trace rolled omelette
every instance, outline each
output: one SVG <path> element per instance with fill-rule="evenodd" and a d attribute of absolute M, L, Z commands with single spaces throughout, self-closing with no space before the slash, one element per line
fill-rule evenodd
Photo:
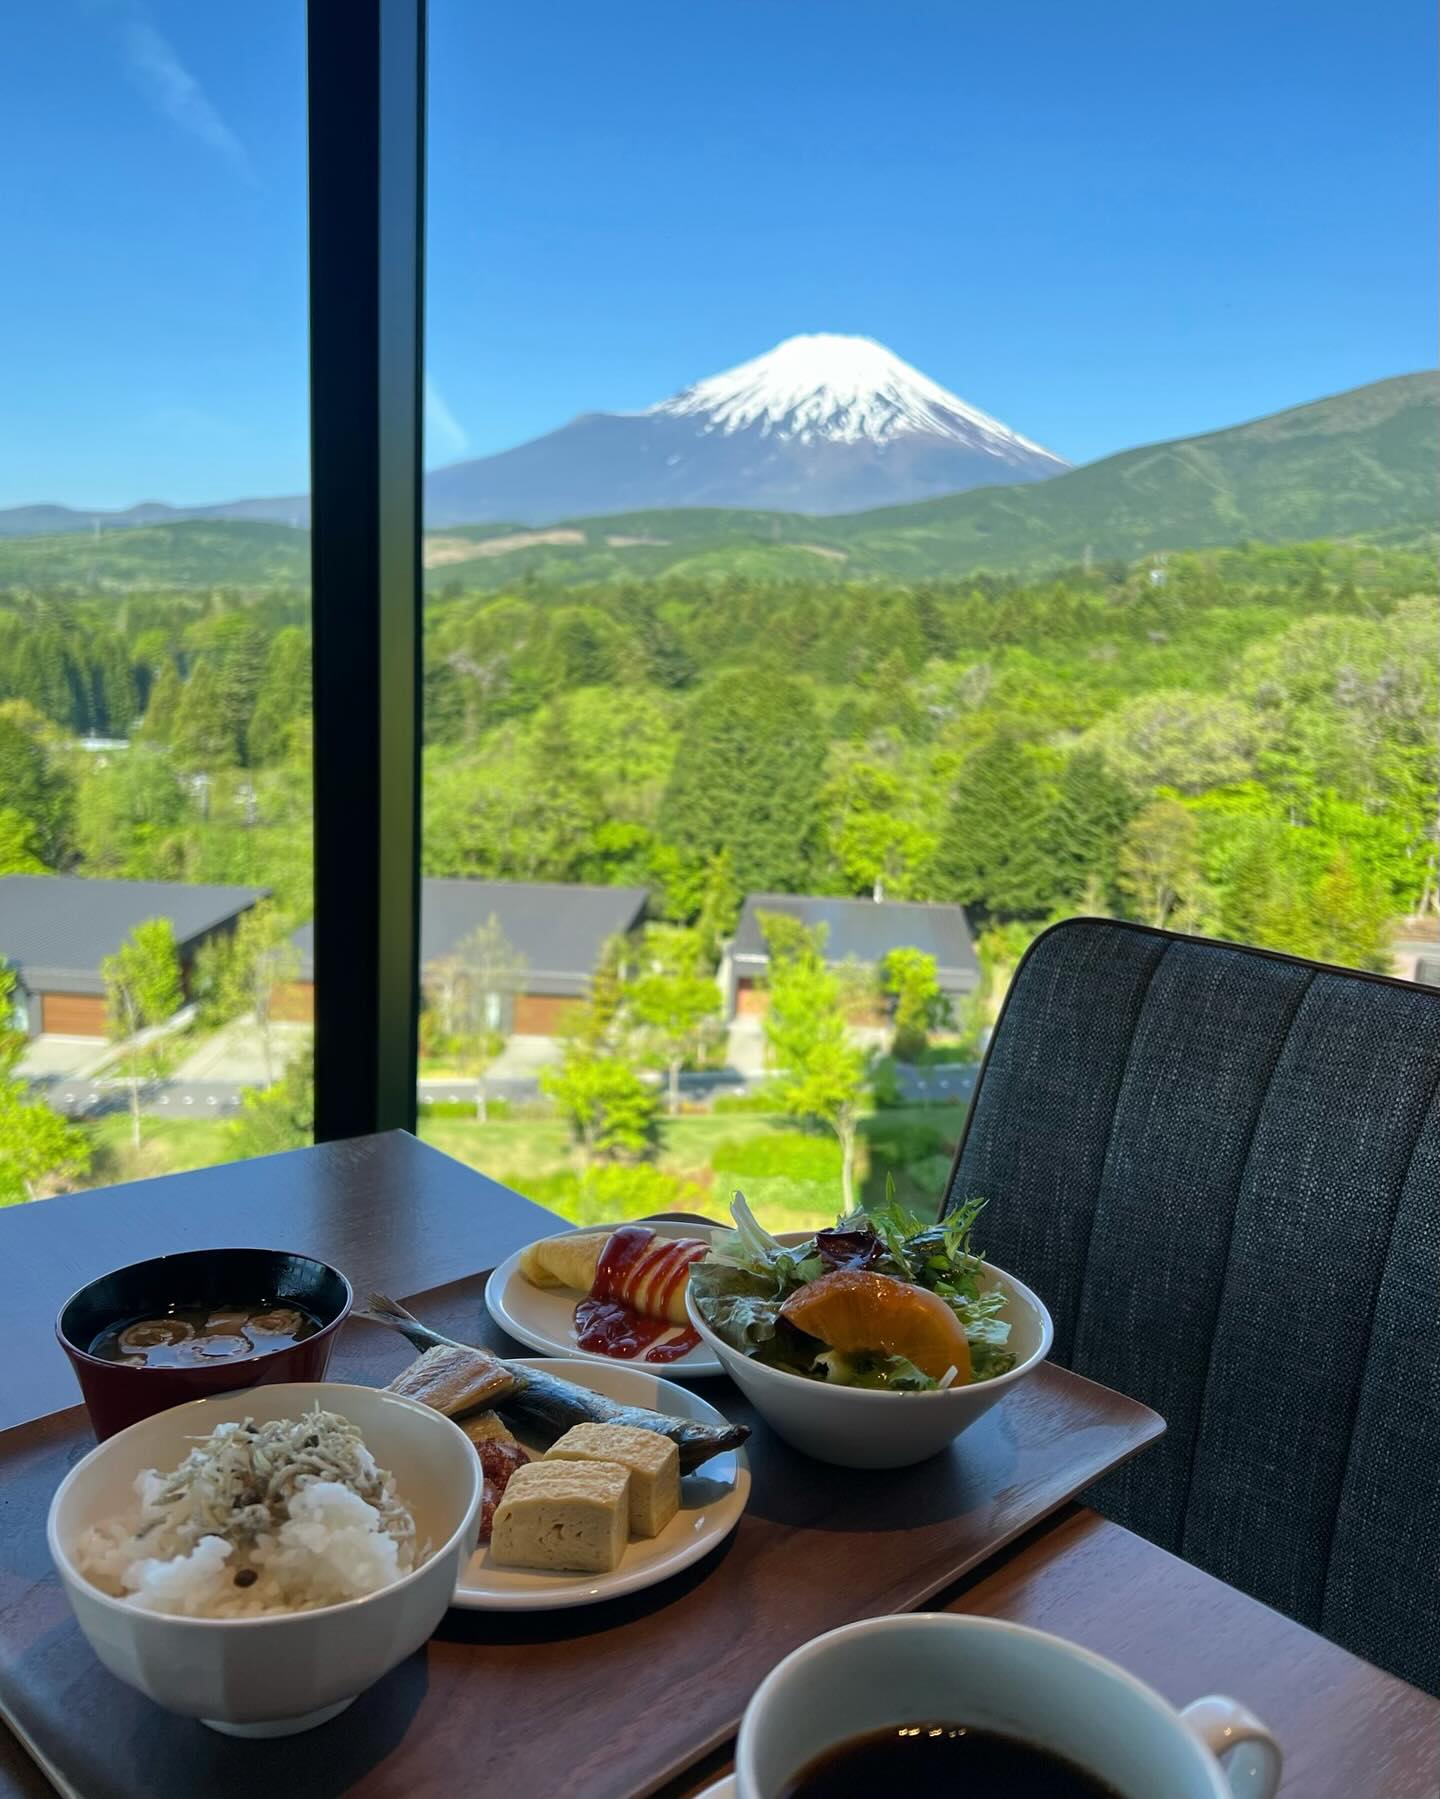
<path fill-rule="evenodd" d="M 708 1254 L 709 1244 L 701 1239 L 660 1237 L 647 1227 L 631 1225 L 612 1231 L 570 1233 L 538 1241 L 521 1252 L 518 1267 L 523 1277 L 540 1288 L 567 1288 L 625 1302 L 642 1314 L 680 1325 L 686 1324 L 685 1292 L 689 1266 Z"/>

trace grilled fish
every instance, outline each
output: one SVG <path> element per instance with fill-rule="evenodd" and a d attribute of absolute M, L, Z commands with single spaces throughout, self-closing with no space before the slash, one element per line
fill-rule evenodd
<path fill-rule="evenodd" d="M 681 1474 L 691 1473 L 711 1457 L 740 1447 L 750 1435 L 749 1426 L 728 1424 L 722 1427 L 623 1405 L 591 1390 L 542 1371 L 500 1359 L 489 1352 L 461 1344 L 425 1326 L 402 1307 L 382 1294 L 371 1294 L 368 1308 L 353 1314 L 399 1332 L 425 1353 L 391 1385 L 391 1389 L 433 1403 L 423 1389 L 428 1384 L 461 1412 L 492 1407 L 513 1423 L 527 1424 L 553 1441 L 577 1423 L 616 1423 L 656 1432 L 677 1443 Z M 444 1405 L 437 1407 L 453 1417 L 457 1413 Z M 443 1349 L 449 1353 L 444 1361 L 435 1353 Z M 476 1397 L 461 1399 L 467 1390 Z M 461 1351 L 466 1361 L 454 1357 Z"/>
<path fill-rule="evenodd" d="M 415 1399 L 448 1416 L 456 1417 L 479 1408 L 492 1406 L 513 1389 L 513 1379 L 491 1354 L 456 1344 L 438 1342 L 388 1384 L 387 1390 Z"/>

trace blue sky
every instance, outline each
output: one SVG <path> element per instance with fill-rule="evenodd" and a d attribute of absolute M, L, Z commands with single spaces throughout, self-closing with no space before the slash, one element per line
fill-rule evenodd
<path fill-rule="evenodd" d="M 1209 429 L 1433 361 L 1433 27 L 1429 0 L 1264 0 L 1175 7 L 1144 0 L 662 0 L 432 0 L 429 347 L 432 462 L 505 447 L 587 410 L 636 408 L 801 331 L 865 332 L 1012 426 L 1078 462 L 1144 441 Z M 49 0 L 8 9 L 0 35 L 0 174 L 9 255 L 0 294 L 0 505 L 45 500 L 106 507 L 159 497 L 183 504 L 306 486 L 303 11 L 298 0 Z"/>

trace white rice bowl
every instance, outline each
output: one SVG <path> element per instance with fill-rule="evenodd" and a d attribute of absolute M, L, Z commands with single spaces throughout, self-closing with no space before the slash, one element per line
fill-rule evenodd
<path fill-rule="evenodd" d="M 177 1496 L 176 1481 L 220 1445 L 220 1455 L 238 1456 L 255 1431 L 249 1420 L 223 1425 L 176 1470 L 165 1474 L 149 1468 L 134 1478 L 135 1505 L 125 1514 L 85 1529 L 74 1546 L 77 1569 L 101 1590 L 140 1609 L 189 1618 L 243 1618 L 314 1609 L 368 1596 L 396 1582 L 416 1566 L 413 1522 L 395 1495 L 393 1479 L 378 1467 L 356 1432 L 345 1446 L 353 1473 L 381 1503 L 372 1505 L 346 1481 L 305 1472 L 285 1482 L 278 1495 L 244 1513 L 234 1495 L 237 1477 Z M 216 1486 L 242 1525 L 228 1525 L 225 1535 L 216 1530 Z M 264 1486 L 264 1469 L 241 1474 L 237 1484 Z"/>
<path fill-rule="evenodd" d="M 78 1569 L 102 1590 L 146 1610 L 191 1617 L 236 1618 L 310 1609 L 367 1596 L 409 1573 L 413 1560 L 383 1527 L 379 1512 L 339 1482 L 316 1482 L 298 1492 L 290 1503 L 290 1516 L 273 1535 L 261 1536 L 252 1548 L 243 1551 L 216 1534 L 195 1537 L 192 1529 L 160 1523 L 164 1515 L 146 1507 L 147 1494 L 161 1483 L 153 1469 L 137 1478 L 140 1505 L 133 1516 L 89 1529 L 75 1546 Z M 254 1583 L 237 1588 L 234 1576 L 244 1568 L 255 1571 Z"/>

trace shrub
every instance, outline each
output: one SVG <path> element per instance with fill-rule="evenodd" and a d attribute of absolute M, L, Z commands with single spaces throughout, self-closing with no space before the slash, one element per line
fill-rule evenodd
<path fill-rule="evenodd" d="M 775 1115 L 774 1097 L 767 1092 L 761 1090 L 737 1094 L 719 1093 L 714 1096 L 709 1108 L 714 1115 L 743 1114 Z"/>
<path fill-rule="evenodd" d="M 502 1182 L 577 1224 L 599 1224 L 636 1219 L 659 1212 L 705 1210 L 708 1196 L 700 1185 L 647 1165 L 600 1164 L 582 1173 L 563 1169 L 541 1176 L 519 1175 L 498 1177 Z"/>
<path fill-rule="evenodd" d="M 721 1141 L 711 1153 L 710 1164 L 717 1174 L 752 1179 L 779 1178 L 805 1182 L 838 1182 L 842 1165 L 839 1146 L 834 1137 L 814 1135 L 792 1130 Z"/>

